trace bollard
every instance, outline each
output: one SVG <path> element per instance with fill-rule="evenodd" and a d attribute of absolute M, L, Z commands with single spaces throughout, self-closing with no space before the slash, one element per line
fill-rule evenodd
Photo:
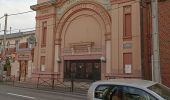
<path fill-rule="evenodd" d="M 75 76 L 75 72 L 71 72 L 71 92 L 75 91 L 74 90 L 74 82 Z"/>
<path fill-rule="evenodd" d="M 75 91 L 74 90 L 74 81 L 75 80 L 71 79 L 71 92 Z"/>
<path fill-rule="evenodd" d="M 54 82 L 55 82 L 53 77 L 52 80 L 52 89 L 54 89 Z"/>
<path fill-rule="evenodd" d="M 13 86 L 15 86 L 15 74 L 13 77 Z"/>
<path fill-rule="evenodd" d="M 38 89 L 39 82 L 39 78 L 41 77 L 38 77 L 37 87 Z"/>

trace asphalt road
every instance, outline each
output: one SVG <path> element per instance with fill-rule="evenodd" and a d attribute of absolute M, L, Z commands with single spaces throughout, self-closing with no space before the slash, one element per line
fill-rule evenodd
<path fill-rule="evenodd" d="M 53 92 L 39 90 L 33 89 L 21 88 L 9 86 L 4 85 L 0 85 L 0 100 L 86 100 L 86 95 L 82 94 L 67 93 Z"/>

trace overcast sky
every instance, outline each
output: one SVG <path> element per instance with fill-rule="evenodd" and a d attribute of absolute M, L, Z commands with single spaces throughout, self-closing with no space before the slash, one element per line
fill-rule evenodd
<path fill-rule="evenodd" d="M 31 10 L 30 7 L 32 5 L 36 4 L 37 0 L 0 0 L 0 17 L 1 17 L 5 14 L 3 13 L 13 14 L 22 12 L 26 12 Z M 15 32 L 19 31 L 19 29 L 32 28 L 35 27 L 35 12 L 29 12 L 31 13 L 23 14 L 24 15 L 10 16 L 8 18 L 8 30 L 10 29 L 9 27 L 12 27 L 12 33 Z M 2 31 L 4 28 L 4 18 L 2 19 L 0 19 L 1 29 Z M 25 30 L 20 30 L 23 31 L 27 31 Z M 2 32 L 0 33 L 1 35 L 2 33 Z M 28 29 L 30 30 L 32 29 Z"/>

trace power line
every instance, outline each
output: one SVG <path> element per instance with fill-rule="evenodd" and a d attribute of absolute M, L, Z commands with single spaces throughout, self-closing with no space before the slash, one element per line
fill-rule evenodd
<path fill-rule="evenodd" d="M 0 16 L 0 19 L 4 18 L 6 16 L 2 16 L 1 18 Z"/>
<path fill-rule="evenodd" d="M 69 20 L 70 21 L 58 22 L 54 24 L 51 24 L 46 26 L 54 26 L 55 24 L 61 24 L 62 23 L 70 22 L 74 20 L 77 20 L 79 18 L 73 19 L 73 20 Z M 14 30 L 28 30 L 28 29 L 37 29 L 37 28 L 41 28 L 42 26 L 38 26 L 39 27 L 23 28 L 23 29 L 12 29 L 13 32 Z M 34 11 L 22 12 L 22 13 L 11 14 L 9 16 L 13 16 L 13 15 L 20 15 L 20 14 L 25 14 L 25 13 L 33 12 Z M 121 8 L 122 6 L 119 6 L 115 8 L 109 9 L 109 12 L 110 10 L 115 10 L 115 9 L 118 9 Z M 137 3 L 138 1 L 135 1 L 135 2 L 129 3 L 129 6 L 130 4 L 134 4 Z M 92 14 L 85 17 L 90 17 L 90 16 L 93 16 L 98 14 Z M 131 37 L 137 37 L 136 35 Z M 100 12 L 100 13 L 103 13 L 103 12 Z M 1 30 L 0 32 L 2 32 Z M 104 12 L 105 13 L 105 12 Z"/>
<path fill-rule="evenodd" d="M 16 13 L 7 15 L 10 16 L 14 16 L 24 14 L 32 12 L 35 12 L 33 11 L 25 11 L 27 12 Z"/>

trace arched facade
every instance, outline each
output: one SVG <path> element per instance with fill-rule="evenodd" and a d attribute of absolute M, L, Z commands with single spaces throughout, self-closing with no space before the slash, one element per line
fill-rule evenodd
<path fill-rule="evenodd" d="M 109 77 L 119 78 L 126 77 L 132 77 L 141 78 L 142 73 L 141 66 L 141 56 L 140 23 L 140 3 L 132 0 L 122 0 L 118 1 L 110 0 L 74 0 L 58 1 L 60 0 L 53 1 L 47 0 L 43 3 L 38 1 L 39 4 L 31 7 L 32 9 L 37 11 L 36 22 L 37 20 L 36 38 L 37 36 L 37 45 L 35 49 L 34 65 L 35 67 L 33 74 L 38 75 L 43 74 L 50 78 L 52 74 L 53 75 L 58 78 L 64 79 L 71 78 L 90 80 L 96 80 L 105 79 Z"/>
<path fill-rule="evenodd" d="M 104 75 L 100 73 L 107 73 L 106 69 L 108 69 L 108 74 L 111 69 L 111 43 L 110 45 L 111 39 L 111 18 L 107 11 L 106 12 L 105 8 L 96 3 L 90 2 L 81 2 L 69 8 L 64 14 L 59 21 L 56 30 L 56 36 L 55 53 L 56 57 L 55 61 L 60 60 L 61 60 L 61 64 L 57 63 L 56 61 L 54 70 L 57 72 L 71 73 L 72 70 L 74 70 L 77 78 L 92 79 L 94 75 L 93 74 L 94 70 L 98 65 L 98 69 L 96 69 L 101 77 L 98 78 L 100 79 L 105 76 Z M 102 57 L 106 58 L 109 60 L 105 63 L 101 62 Z M 69 78 L 71 76 L 69 76 L 65 74 L 65 78 Z M 108 47 L 109 50 L 105 50 L 107 45 Z M 108 68 L 105 69 L 105 68 L 106 64 Z M 78 72 L 82 70 L 82 72 Z M 105 52 L 108 51 L 107 53 Z"/>

